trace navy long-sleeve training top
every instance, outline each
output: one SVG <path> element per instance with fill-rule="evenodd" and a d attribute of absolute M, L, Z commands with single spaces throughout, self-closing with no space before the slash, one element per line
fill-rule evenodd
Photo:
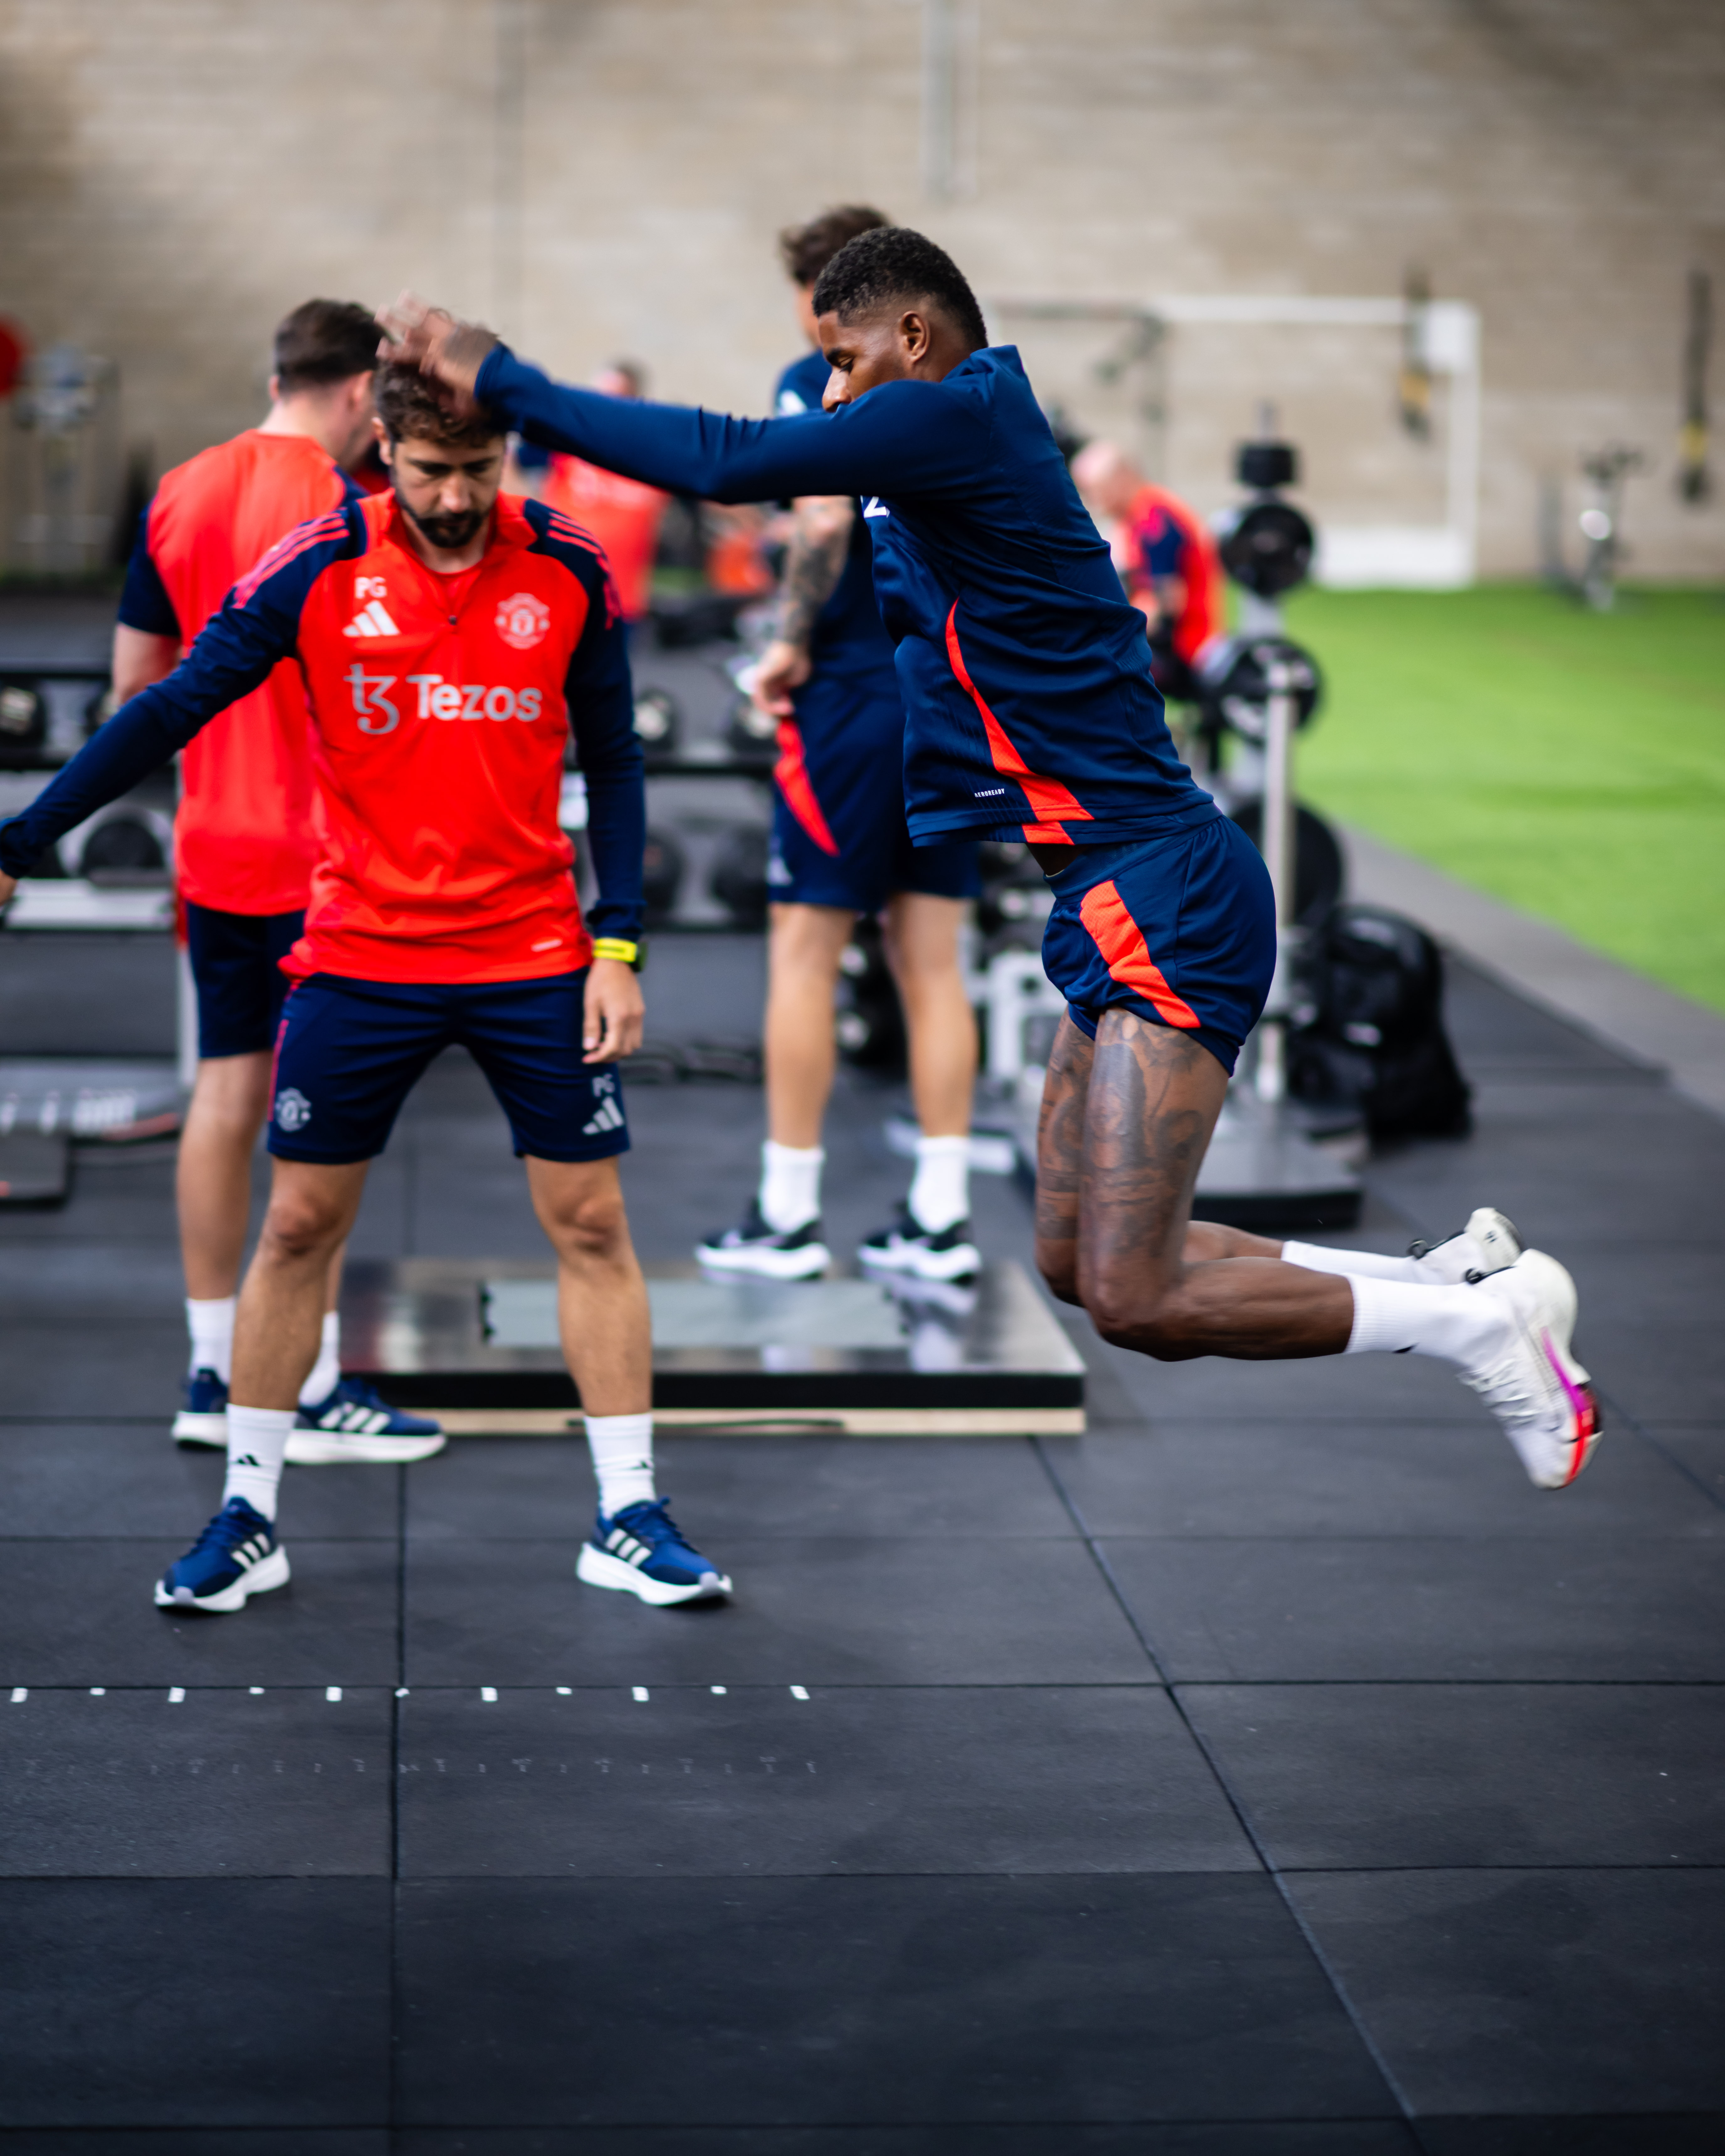
<path fill-rule="evenodd" d="M 730 502 L 839 493 L 862 496 L 882 620 L 893 639 L 906 716 L 905 780 L 911 834 L 924 842 L 961 833 L 1054 843 L 1111 844 L 1209 819 L 1218 812 L 1178 757 L 1167 728 L 1141 613 L 1125 601 L 1108 552 L 1084 508 L 1013 346 L 978 349 L 938 383 L 902 380 L 877 388 L 837 412 L 752 420 L 561 387 L 499 346 L 485 360 L 476 388 L 482 403 L 529 439 L 649 483 Z"/>

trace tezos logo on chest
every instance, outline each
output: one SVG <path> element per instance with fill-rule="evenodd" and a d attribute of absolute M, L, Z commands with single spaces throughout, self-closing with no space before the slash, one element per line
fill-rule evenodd
<path fill-rule="evenodd" d="M 495 617 L 495 629 L 506 644 L 516 649 L 528 650 L 540 644 L 549 632 L 552 615 L 548 605 L 536 595 L 523 593 L 511 596 L 500 603 Z"/>

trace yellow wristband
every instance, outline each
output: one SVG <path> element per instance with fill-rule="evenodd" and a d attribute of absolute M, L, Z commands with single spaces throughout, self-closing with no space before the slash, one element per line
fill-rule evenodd
<path fill-rule="evenodd" d="M 596 958 L 614 961 L 630 966 L 635 965 L 639 957 L 639 947 L 637 942 L 611 937 L 602 937 L 594 940 L 593 947 L 593 955 Z"/>

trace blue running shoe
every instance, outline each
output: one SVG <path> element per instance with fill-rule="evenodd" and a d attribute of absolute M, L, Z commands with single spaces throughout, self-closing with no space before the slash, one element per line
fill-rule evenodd
<path fill-rule="evenodd" d="M 408 1414 L 384 1401 L 373 1386 L 357 1377 L 343 1377 L 326 1399 L 312 1407 L 300 1406 L 295 1428 L 288 1437 L 285 1455 L 288 1463 L 311 1466 L 347 1463 L 404 1464 L 425 1459 L 444 1450 L 447 1440 L 437 1421 Z"/>
<path fill-rule="evenodd" d="M 661 1605 L 729 1596 L 732 1583 L 686 1543 L 668 1513 L 669 1499 L 661 1498 L 625 1506 L 614 1519 L 598 1513 L 592 1538 L 581 1548 L 576 1575 L 585 1584 L 632 1592 L 652 1604 Z"/>
<path fill-rule="evenodd" d="M 203 1367 L 190 1373 L 185 1380 L 183 1404 L 175 1418 L 171 1432 L 174 1440 L 180 1445 L 225 1448 L 228 1387 L 213 1369 Z"/>
<path fill-rule="evenodd" d="M 290 1573 L 286 1553 L 277 1541 L 274 1525 L 241 1497 L 234 1497 L 212 1521 L 189 1553 L 171 1566 L 155 1587 L 154 1599 L 157 1606 L 227 1613 L 239 1610 L 250 1595 L 286 1585 Z"/>

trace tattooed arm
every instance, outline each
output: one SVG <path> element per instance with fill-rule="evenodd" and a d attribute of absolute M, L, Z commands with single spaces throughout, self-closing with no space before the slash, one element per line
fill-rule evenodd
<path fill-rule="evenodd" d="M 792 716 L 791 692 L 809 678 L 809 646 L 816 618 L 837 586 L 845 565 L 855 511 L 850 496 L 804 496 L 795 503 L 795 530 L 787 556 L 773 638 L 755 671 L 752 695 L 758 709 L 780 719 Z"/>

